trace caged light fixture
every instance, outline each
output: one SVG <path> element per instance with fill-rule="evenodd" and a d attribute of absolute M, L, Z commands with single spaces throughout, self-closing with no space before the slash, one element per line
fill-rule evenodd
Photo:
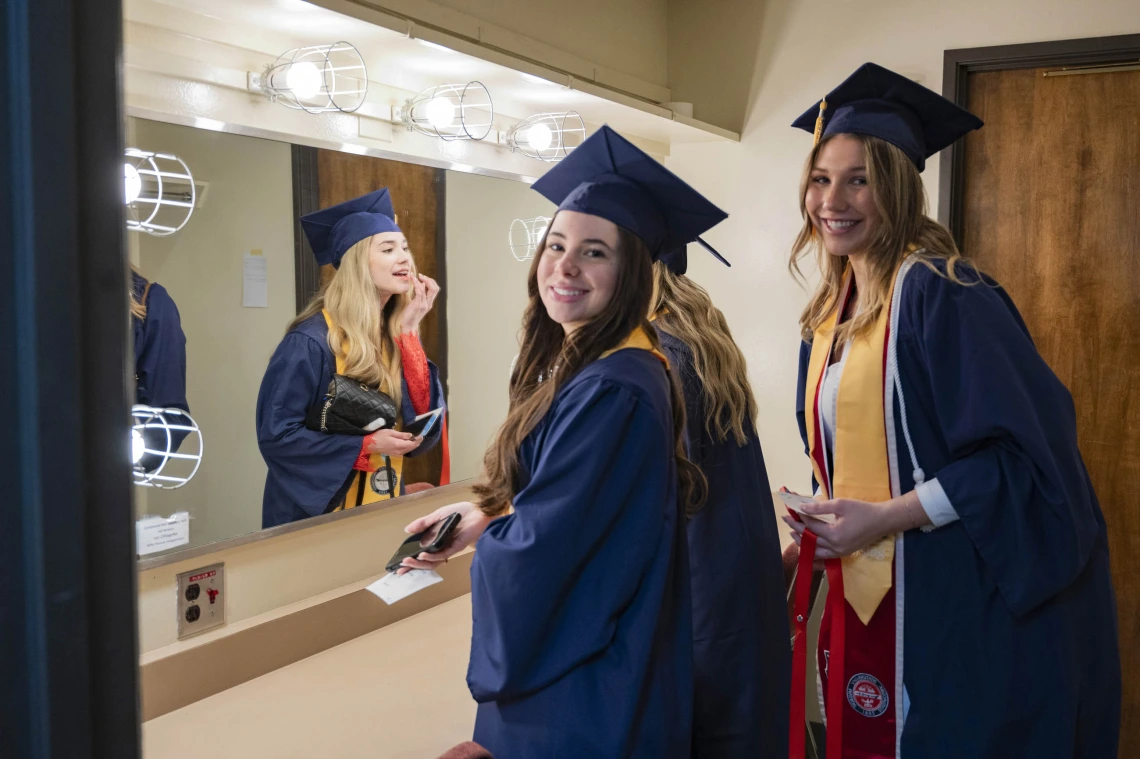
<path fill-rule="evenodd" d="M 177 489 L 188 483 L 199 470 L 203 453 L 203 443 L 200 429 L 188 412 L 175 408 L 155 408 L 143 405 L 135 405 L 132 409 L 133 420 L 131 446 L 133 480 L 136 485 L 161 489 Z M 182 450 L 187 444 L 188 436 L 196 439 L 190 446 L 196 450 L 189 453 Z"/>
<path fill-rule="evenodd" d="M 169 236 L 185 226 L 192 214 L 197 200 L 195 183 L 188 167 L 179 157 L 169 154 L 150 152 L 128 147 L 125 151 L 124 176 L 124 200 L 128 210 L 127 225 L 128 230 L 145 232 L 155 236 Z"/>
<path fill-rule="evenodd" d="M 549 217 L 540 216 L 535 218 L 523 219 L 516 219 L 511 223 L 508 240 L 511 251 L 515 259 L 521 262 L 529 260 L 533 258 L 551 220 Z"/>
<path fill-rule="evenodd" d="M 340 41 L 333 44 L 295 48 L 280 55 L 273 64 L 268 66 L 263 76 L 256 82 L 270 100 L 290 108 L 316 114 L 335 111 L 350 113 L 360 108 L 366 98 L 368 82 L 366 66 L 358 50 L 348 42 Z"/>
<path fill-rule="evenodd" d="M 478 81 L 465 84 L 449 84 L 436 86 L 425 90 L 407 102 L 401 113 L 401 118 L 409 129 L 447 141 L 462 140 L 483 140 L 491 132 L 494 113 L 490 94 L 486 87 Z"/>
<path fill-rule="evenodd" d="M 586 134 L 584 122 L 577 112 L 570 111 L 559 113 L 545 113 L 533 115 L 521 121 L 510 129 L 506 136 L 506 141 L 512 152 L 517 151 L 529 157 L 552 163 L 560 161 L 585 140 Z"/>

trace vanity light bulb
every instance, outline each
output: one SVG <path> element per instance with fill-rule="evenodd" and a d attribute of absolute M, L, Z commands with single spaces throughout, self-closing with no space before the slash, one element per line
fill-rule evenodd
<path fill-rule="evenodd" d="M 426 105 L 426 114 L 429 121 L 436 129 L 444 129 L 452 126 L 455 120 L 456 112 L 456 106 L 446 98 L 434 98 Z"/>
<path fill-rule="evenodd" d="M 286 76 L 286 84 L 293 93 L 295 97 L 301 100 L 312 98 L 320 92 L 323 84 L 323 77 L 321 71 L 315 64 L 305 61 L 294 63 L 290 66 Z"/>
<path fill-rule="evenodd" d="M 553 132 L 546 124 L 538 123 L 531 127 L 527 131 L 527 141 L 531 148 L 540 152 L 550 148 L 553 141 Z"/>
<path fill-rule="evenodd" d="M 547 229 L 547 224 L 544 224 L 535 228 L 532 233 L 532 239 L 531 244 L 535 249 L 542 241 Z"/>
<path fill-rule="evenodd" d="M 145 442 L 143 437 L 139 430 L 135 429 L 132 432 L 132 464 L 138 464 L 145 452 Z"/>
<path fill-rule="evenodd" d="M 125 203 L 129 205 L 139 198 L 141 192 L 142 182 L 137 170 L 134 166 L 129 163 L 124 163 L 125 192 Z"/>

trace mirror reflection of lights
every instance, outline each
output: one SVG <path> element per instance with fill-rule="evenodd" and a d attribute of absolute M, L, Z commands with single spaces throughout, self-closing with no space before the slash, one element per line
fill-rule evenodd
<path fill-rule="evenodd" d="M 132 409 L 133 422 L 131 442 L 132 454 L 132 474 L 135 485 L 160 489 L 177 489 L 187 484 L 199 470 L 203 454 L 203 442 L 200 429 L 188 412 L 175 408 L 156 408 L 137 404 Z"/>
<path fill-rule="evenodd" d="M 290 65 L 286 78 L 286 84 L 298 99 L 309 99 L 319 93 L 323 84 L 323 77 L 321 72 L 314 63 L 303 61 Z"/>
<path fill-rule="evenodd" d="M 540 216 L 535 218 L 523 219 L 515 219 L 511 224 L 509 229 L 508 242 L 513 257 L 520 262 L 533 259 L 542 240 L 550 221 L 548 217 Z"/>
<path fill-rule="evenodd" d="M 142 182 L 136 167 L 129 163 L 124 163 L 124 169 L 125 191 L 125 203 L 129 205 L 139 198 L 142 187 Z"/>

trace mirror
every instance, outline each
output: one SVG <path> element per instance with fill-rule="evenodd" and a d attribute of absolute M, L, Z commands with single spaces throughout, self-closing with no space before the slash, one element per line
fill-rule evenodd
<path fill-rule="evenodd" d="M 552 215 L 553 207 L 522 182 L 131 117 L 126 126 L 127 145 L 143 151 L 177 156 L 191 171 L 194 185 L 181 188 L 194 205 L 189 220 L 175 233 L 159 237 L 142 231 L 128 231 L 130 260 L 139 277 L 136 293 L 152 302 L 147 348 L 177 366 L 179 329 L 185 340 L 185 401 L 201 432 L 202 460 L 192 480 L 175 489 L 135 486 L 137 517 L 172 524 L 171 516 L 188 514 L 188 539 L 165 550 L 194 547 L 262 530 L 267 465 L 259 446 L 255 420 L 259 391 L 270 360 L 292 322 L 331 272 L 319 270 L 298 223 L 299 216 L 387 186 L 418 271 L 439 281 L 440 295 L 420 326 L 420 340 L 427 358 L 437 366 L 445 402 L 451 483 L 478 476 L 485 446 L 506 414 L 508 378 L 524 303 L 528 264 L 512 252 L 511 222 Z M 406 460 L 403 482 L 439 485 L 444 456 L 441 444 L 421 457 Z M 161 324 L 162 305 L 167 299 L 177 311 L 178 328 Z M 153 393 L 147 368 L 134 367 L 142 393 Z M 151 399 L 151 405 L 172 405 L 168 398 Z M 132 316 L 132 332 L 139 334 L 139 316 Z"/>

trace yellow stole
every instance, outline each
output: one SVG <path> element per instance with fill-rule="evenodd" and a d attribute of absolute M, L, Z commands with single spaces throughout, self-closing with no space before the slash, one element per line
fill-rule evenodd
<path fill-rule="evenodd" d="M 607 357 L 621 350 L 628 348 L 646 350 L 650 352 L 662 362 L 668 371 L 669 365 L 667 357 L 658 350 L 654 348 L 653 344 L 644 330 L 639 326 L 621 343 L 613 349 L 606 351 L 599 356 L 599 360 Z"/>
<path fill-rule="evenodd" d="M 822 425 L 818 417 L 818 393 L 824 370 L 830 363 L 837 320 L 843 311 L 851 290 L 851 275 L 849 270 L 839 300 L 831 315 L 815 330 L 806 381 L 805 412 L 810 455 L 816 480 L 829 498 L 846 498 L 876 503 L 892 499 L 884 410 L 884 359 L 892 293 L 888 293 L 885 307 L 870 332 L 855 338 L 850 343 L 838 393 L 834 450 L 830 476 L 820 468 L 820 461 L 826 461 L 825 443 L 821 438 Z M 863 550 L 842 559 L 844 595 L 863 623 L 867 624 L 892 585 L 894 536 L 887 536 Z"/>
<path fill-rule="evenodd" d="M 362 505 L 399 496 L 400 488 L 402 484 L 402 456 L 386 456 L 372 452 L 369 456 L 369 462 L 376 472 L 361 472 L 353 470 L 354 477 L 343 502 L 336 507 L 334 511 L 353 508 L 358 505 Z M 387 458 L 394 473 L 394 482 L 390 483 L 391 492 L 382 494 L 373 487 L 373 478 L 379 473 L 383 478 L 383 471 L 386 465 L 385 458 Z M 345 367 L 344 359 L 339 355 L 335 357 L 337 374 L 343 374 Z M 326 308 L 322 313 L 327 324 L 331 330 L 332 320 Z M 402 421 L 397 419 L 396 430 L 402 426 Z M 342 346 L 342 353 L 347 353 L 347 346 Z"/>

